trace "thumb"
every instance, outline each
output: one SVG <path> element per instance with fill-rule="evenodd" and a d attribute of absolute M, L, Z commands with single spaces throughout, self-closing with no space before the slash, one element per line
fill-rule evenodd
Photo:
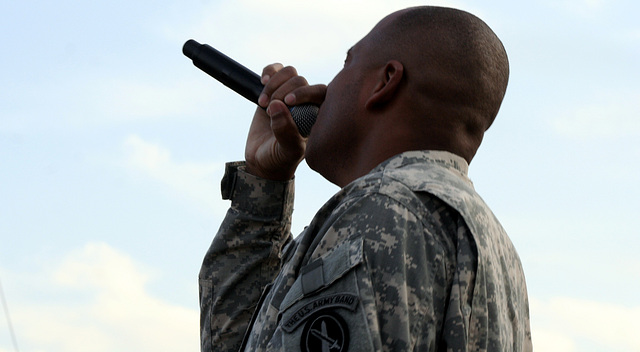
<path fill-rule="evenodd" d="M 268 107 L 267 112 L 271 120 L 271 128 L 276 139 L 281 147 L 297 154 L 299 150 L 304 150 L 304 139 L 299 133 L 298 129 L 294 122 L 289 109 L 284 102 L 277 100 L 273 100 Z"/>

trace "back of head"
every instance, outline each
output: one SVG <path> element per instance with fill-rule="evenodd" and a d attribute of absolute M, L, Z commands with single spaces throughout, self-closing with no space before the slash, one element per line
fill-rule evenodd
<path fill-rule="evenodd" d="M 368 172 L 382 161 L 403 152 L 413 150 L 444 150 L 458 155 L 470 162 L 479 147 L 484 134 L 496 116 L 505 93 L 508 79 L 508 59 L 502 43 L 484 22 L 471 14 L 455 9 L 425 6 L 402 10 L 385 17 L 363 38 L 349 50 L 344 67 L 328 86 L 325 99 L 307 144 L 305 156 L 309 166 L 337 185 L 343 186 Z"/>
<path fill-rule="evenodd" d="M 396 59 L 403 62 L 408 88 L 412 96 L 409 102 L 416 113 L 424 115 L 425 129 L 433 128 L 434 123 L 442 128 L 441 133 L 451 132 L 456 135 L 442 137 L 451 139 L 451 143 L 464 143 L 464 157 L 470 160 L 479 146 L 483 135 L 495 119 L 505 94 L 508 81 L 509 69 L 507 54 L 501 42 L 488 25 L 474 15 L 456 9 L 426 6 L 406 9 L 390 15 L 383 30 L 379 31 L 380 60 Z"/>

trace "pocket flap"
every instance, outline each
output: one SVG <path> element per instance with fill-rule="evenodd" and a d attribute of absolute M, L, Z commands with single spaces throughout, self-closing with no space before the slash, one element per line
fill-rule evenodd
<path fill-rule="evenodd" d="M 305 296 L 311 295 L 322 290 L 340 278 L 363 261 L 363 241 L 362 236 L 358 238 L 346 241 L 331 251 L 304 266 L 300 270 L 300 274 L 283 300 L 280 306 L 280 311 L 284 311 L 290 306 Z"/>

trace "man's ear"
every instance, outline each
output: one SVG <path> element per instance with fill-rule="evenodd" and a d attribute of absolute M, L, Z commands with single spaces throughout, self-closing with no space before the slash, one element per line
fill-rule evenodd
<path fill-rule="evenodd" d="M 402 63 L 396 60 L 389 60 L 379 74 L 378 80 L 365 105 L 366 109 L 371 109 L 386 103 L 390 101 L 397 91 L 403 79 L 404 69 Z"/>

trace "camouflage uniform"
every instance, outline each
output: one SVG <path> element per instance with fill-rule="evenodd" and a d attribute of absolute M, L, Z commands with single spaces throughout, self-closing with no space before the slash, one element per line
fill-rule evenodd
<path fill-rule="evenodd" d="M 309 226 L 293 241 L 290 232 L 293 197 L 293 182 L 273 182 L 257 178 L 243 171 L 240 163 L 230 163 L 223 181 L 223 197 L 232 200 L 232 205 L 206 256 L 200 273 L 201 335 L 202 351 L 323 351 L 531 351 L 527 293 L 521 264 L 515 249 L 498 221 L 475 191 L 466 175 L 468 166 L 464 159 L 446 152 L 412 151 L 395 156 L 341 190 L 321 208 Z"/>

